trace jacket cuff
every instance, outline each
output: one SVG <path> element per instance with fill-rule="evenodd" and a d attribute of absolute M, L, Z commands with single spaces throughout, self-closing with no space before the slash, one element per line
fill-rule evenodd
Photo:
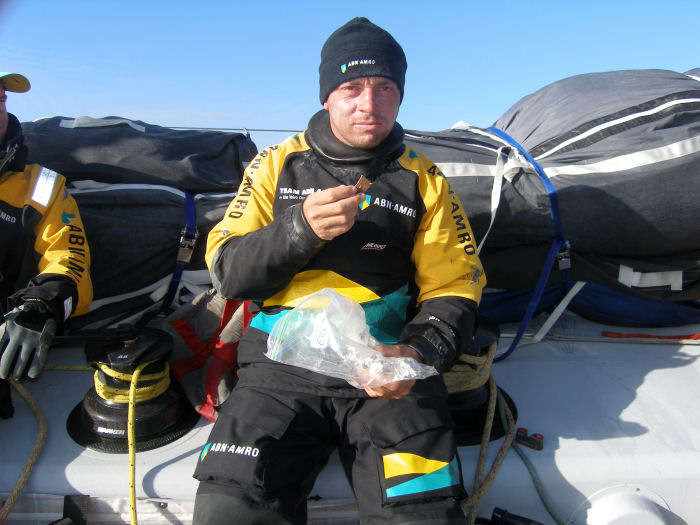
<path fill-rule="evenodd" d="M 319 247 L 326 242 L 316 235 L 306 219 L 303 212 L 303 204 L 301 203 L 290 206 L 291 220 L 292 228 L 300 241 L 305 245 L 315 248 Z"/>
<path fill-rule="evenodd" d="M 48 307 L 53 317 L 60 326 L 74 311 L 77 305 L 78 297 L 77 285 L 68 277 L 56 274 L 40 274 L 31 280 L 28 287 L 19 290 L 8 298 L 8 306 L 12 308 L 30 300 L 40 300 Z"/>
<path fill-rule="evenodd" d="M 404 344 L 411 347 L 419 354 L 422 359 L 424 364 L 435 367 L 440 373 L 443 365 L 442 363 L 443 359 L 437 348 L 424 337 L 417 335 L 413 335 L 408 340 L 399 342 L 399 344 Z"/>

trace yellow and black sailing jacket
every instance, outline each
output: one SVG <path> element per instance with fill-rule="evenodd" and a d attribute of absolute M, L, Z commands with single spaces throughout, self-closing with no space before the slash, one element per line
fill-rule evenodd
<path fill-rule="evenodd" d="M 403 131 L 398 124 L 384 142 L 370 151 L 350 148 L 335 140 L 330 132 L 327 111 L 321 111 L 312 118 L 306 131 L 260 152 L 247 169 L 236 196 L 227 209 L 224 219 L 209 233 L 206 257 L 216 289 L 227 298 L 253 300 L 263 307 L 250 326 L 268 333 L 276 320 L 305 297 L 328 286 L 363 305 L 371 334 L 384 344 L 407 343 L 416 347 L 427 362 L 444 372 L 472 340 L 475 312 L 486 280 L 476 252 L 476 244 L 463 207 L 449 183 L 433 163 L 413 149 L 403 146 Z M 355 185 L 361 173 L 372 182 L 352 229 L 329 242 L 321 242 L 306 223 L 300 204 L 309 193 L 343 184 Z M 238 355 L 244 361 L 250 356 Z"/>
<path fill-rule="evenodd" d="M 0 298 L 3 309 L 9 309 L 30 297 L 43 300 L 50 308 L 59 323 L 73 314 L 87 313 L 92 298 L 92 286 L 89 273 L 90 255 L 83 224 L 75 201 L 65 188 L 64 176 L 38 165 L 25 165 L 26 154 L 21 143 L 21 129 L 15 117 L 10 115 L 9 136 L 15 135 L 3 152 L 0 175 Z"/>

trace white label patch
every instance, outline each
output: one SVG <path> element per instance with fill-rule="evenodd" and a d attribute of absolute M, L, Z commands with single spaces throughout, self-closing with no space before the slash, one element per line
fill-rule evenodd
<path fill-rule="evenodd" d="M 64 308 L 64 321 L 67 320 L 70 315 L 72 311 L 72 297 L 69 297 L 64 300 L 63 306 Z"/>
<path fill-rule="evenodd" d="M 57 173 L 46 168 L 42 168 L 35 185 L 34 191 L 32 195 L 31 200 L 42 206 L 47 206 L 51 196 L 56 178 Z"/>

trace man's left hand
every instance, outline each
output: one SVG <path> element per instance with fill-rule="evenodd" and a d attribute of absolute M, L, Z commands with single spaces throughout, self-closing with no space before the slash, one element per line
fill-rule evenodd
<path fill-rule="evenodd" d="M 392 399 L 398 399 L 408 395 L 417 380 L 403 380 L 393 382 L 377 387 L 366 387 L 365 390 L 370 397 L 374 397 Z M 407 357 L 412 358 L 421 363 L 422 359 L 416 350 L 409 346 L 400 344 L 398 345 L 381 345 L 376 347 L 375 350 L 379 351 L 386 357 Z"/>

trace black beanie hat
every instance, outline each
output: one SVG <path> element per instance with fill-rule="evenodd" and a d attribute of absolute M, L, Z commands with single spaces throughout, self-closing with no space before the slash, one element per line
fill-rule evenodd
<path fill-rule="evenodd" d="M 389 33 L 363 17 L 356 17 L 332 33 L 322 48 L 319 68 L 320 100 L 323 105 L 331 92 L 342 83 L 361 77 L 378 76 L 389 78 L 397 84 L 402 101 L 404 92 L 405 73 L 407 68 L 405 55 L 401 47 Z"/>

